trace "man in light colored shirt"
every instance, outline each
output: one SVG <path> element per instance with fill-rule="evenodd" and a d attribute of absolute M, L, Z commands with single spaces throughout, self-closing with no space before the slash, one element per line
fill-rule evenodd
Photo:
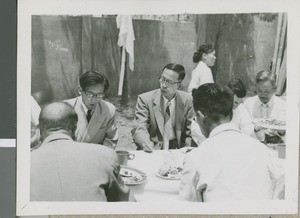
<path fill-rule="evenodd" d="M 276 179 L 278 175 L 270 153 L 266 146 L 253 138 L 243 133 L 234 125 L 230 123 L 232 117 L 233 99 L 232 92 L 226 87 L 222 87 L 216 84 L 205 84 L 193 91 L 193 103 L 197 121 L 202 132 L 207 138 L 199 147 L 188 153 L 184 161 L 183 170 L 180 188 L 180 196 L 181 200 L 212 202 L 247 200 L 260 200 L 273 199 L 274 192 L 276 187 Z"/>
<path fill-rule="evenodd" d="M 163 68 L 161 76 L 159 77 L 160 89 L 158 89 L 144 93 L 138 96 L 135 113 L 135 117 L 137 121 L 137 126 L 133 133 L 133 139 L 139 149 L 150 152 L 154 149 L 174 149 L 186 146 L 191 146 L 191 139 L 190 132 L 191 120 L 193 116 L 193 112 L 192 99 L 191 95 L 178 89 L 181 85 L 181 83 L 185 76 L 185 70 L 182 65 L 170 63 Z"/>
<path fill-rule="evenodd" d="M 93 71 L 88 71 L 81 76 L 79 80 L 80 85 L 78 89 L 80 96 L 72 99 L 66 100 L 65 102 L 72 106 L 76 112 L 78 116 L 78 120 L 76 132 L 76 141 L 91 143 L 100 144 L 113 148 L 115 148 L 117 143 L 118 137 L 118 133 L 117 128 L 115 122 L 115 108 L 112 104 L 107 101 L 103 100 L 105 93 L 109 87 L 109 83 L 107 77 L 103 74 Z"/>
<path fill-rule="evenodd" d="M 286 108 L 286 102 L 280 98 L 274 95 L 276 88 L 276 75 L 270 72 L 266 71 L 260 71 L 256 77 L 256 88 L 257 96 L 249 97 L 244 103 L 245 108 L 246 108 L 251 116 L 252 120 L 267 118 L 285 121 L 286 120 L 285 116 Z M 269 137 L 275 136 L 280 137 L 280 135 L 284 135 L 286 131 L 277 131 L 264 128 L 260 126 L 255 126 L 254 130 L 255 130 L 257 136 L 261 141 L 265 141 L 265 136 Z"/>

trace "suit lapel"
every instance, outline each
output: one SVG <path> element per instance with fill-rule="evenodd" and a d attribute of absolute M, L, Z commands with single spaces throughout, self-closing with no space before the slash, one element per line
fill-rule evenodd
<path fill-rule="evenodd" d="M 155 117 L 159 130 L 162 136 L 164 132 L 164 121 L 162 109 L 161 104 L 162 99 L 161 92 L 158 88 L 157 92 L 155 92 L 153 102 L 154 107 L 153 108 L 154 113 Z"/>
<path fill-rule="evenodd" d="M 76 132 L 76 140 L 78 141 L 82 141 L 84 135 L 88 124 L 86 117 L 86 115 L 83 107 L 81 103 L 79 102 L 82 100 L 78 98 L 80 98 L 79 96 L 75 103 L 74 107 L 73 107 L 78 116 L 78 120 Z"/>
<path fill-rule="evenodd" d="M 181 97 L 177 91 L 176 95 L 175 114 L 175 121 L 176 135 L 178 143 L 178 145 L 180 145 L 181 135 L 184 123 L 184 115 L 185 107 L 184 103 L 181 98 Z"/>
<path fill-rule="evenodd" d="M 90 121 L 87 126 L 86 130 L 83 136 L 82 141 L 89 142 L 91 142 L 95 137 L 100 128 L 102 127 L 104 122 L 108 116 L 107 117 L 108 110 L 101 101 L 96 105 L 96 107 L 93 113 Z"/>

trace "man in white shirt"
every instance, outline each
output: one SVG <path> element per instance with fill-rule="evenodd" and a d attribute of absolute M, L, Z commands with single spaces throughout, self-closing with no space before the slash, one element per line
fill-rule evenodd
<path fill-rule="evenodd" d="M 225 201 L 273 199 L 276 183 L 277 173 L 270 153 L 266 146 L 253 138 L 244 134 L 234 125 L 230 123 L 232 117 L 233 99 L 232 92 L 226 87 L 222 87 L 216 84 L 204 84 L 193 92 L 193 103 L 197 121 L 202 132 L 207 138 L 198 148 L 192 150 L 186 157 L 184 162 L 180 188 L 180 197 L 182 200 L 195 201 L 216 202 Z"/>
<path fill-rule="evenodd" d="M 285 121 L 286 120 L 285 116 L 286 108 L 286 102 L 280 98 L 274 95 L 276 88 L 276 75 L 270 72 L 266 71 L 260 71 L 256 77 L 256 88 L 257 96 L 249 97 L 244 103 L 245 108 L 247 109 L 251 116 L 252 120 L 259 119 L 267 118 Z M 265 137 L 280 137 L 280 135 L 284 135 L 286 133 L 283 131 L 276 131 L 268 129 L 263 128 L 260 126 L 255 126 L 254 130 L 255 130 L 257 136 L 261 141 L 265 141 Z"/>
<path fill-rule="evenodd" d="M 250 135 L 256 138 L 256 136 L 254 130 L 254 124 L 253 124 L 250 116 L 247 110 L 242 103 L 243 103 L 244 98 L 246 95 L 246 88 L 242 81 L 239 79 L 234 79 L 236 78 L 229 80 L 226 85 L 226 86 L 232 90 L 233 94 L 233 114 L 232 118 L 231 123 L 236 125 L 241 132 L 246 133 L 244 134 Z M 193 120 L 191 126 L 191 135 L 194 142 L 199 146 L 205 139 L 205 138 L 201 132 L 199 126 L 195 120 Z"/>

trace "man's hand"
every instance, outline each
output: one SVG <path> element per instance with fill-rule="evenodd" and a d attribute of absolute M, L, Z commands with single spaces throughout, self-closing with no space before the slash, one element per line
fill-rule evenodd
<path fill-rule="evenodd" d="M 149 152 L 149 153 L 153 152 L 154 143 L 151 141 L 147 143 L 143 143 L 142 145 L 143 149 L 145 152 Z"/>

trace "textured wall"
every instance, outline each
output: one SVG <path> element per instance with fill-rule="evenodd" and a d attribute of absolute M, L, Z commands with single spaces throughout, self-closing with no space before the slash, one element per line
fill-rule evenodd
<path fill-rule="evenodd" d="M 164 65 L 171 62 L 183 64 L 188 72 L 183 84 L 185 90 L 190 80 L 190 74 L 195 65 L 192 61 L 193 54 L 199 45 L 206 42 L 217 42 L 217 62 L 213 70 L 217 83 L 224 84 L 229 78 L 236 77 L 242 79 L 252 92 L 255 74 L 262 69 L 268 69 L 274 50 L 277 20 L 270 22 L 262 21 L 256 16 L 248 14 L 237 17 L 233 15 L 197 15 L 192 22 L 183 22 L 133 19 L 133 24 L 135 35 L 135 69 L 132 73 L 127 66 L 129 92 L 131 96 L 159 87 L 158 78 Z M 40 104 L 56 100 L 66 99 L 77 95 L 78 77 L 87 70 L 92 69 L 105 73 L 112 84 L 107 96 L 117 96 L 121 51 L 117 45 L 118 31 L 114 17 L 70 16 L 32 16 L 32 92 Z"/>

